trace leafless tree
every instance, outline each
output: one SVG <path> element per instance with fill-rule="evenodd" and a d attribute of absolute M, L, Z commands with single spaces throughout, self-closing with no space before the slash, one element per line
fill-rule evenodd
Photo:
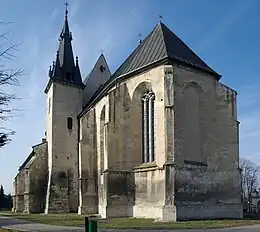
<path fill-rule="evenodd" d="M 14 109 L 10 109 L 10 103 L 15 99 L 17 99 L 12 87 L 19 85 L 19 78 L 22 73 L 21 69 L 8 68 L 6 65 L 8 63 L 15 60 L 16 58 L 15 54 L 19 45 L 16 43 L 12 43 L 9 37 L 8 33 L 3 33 L 1 32 L 5 27 L 6 23 L 0 22 L 0 148 L 1 148 L 5 145 L 11 140 L 11 136 L 14 134 L 14 130 L 9 130 L 5 127 L 5 123 L 8 119 L 14 115 Z"/>
<path fill-rule="evenodd" d="M 250 204 L 251 200 L 253 191 L 257 188 L 259 173 L 260 175 L 260 168 L 254 163 L 249 160 L 241 158 L 240 161 L 241 174 L 242 182 L 242 196 L 243 202 L 247 203 L 248 201 Z"/>

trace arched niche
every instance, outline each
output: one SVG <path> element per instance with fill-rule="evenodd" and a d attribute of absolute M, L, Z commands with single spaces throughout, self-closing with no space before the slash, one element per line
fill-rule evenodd
<path fill-rule="evenodd" d="M 184 141 L 183 145 L 184 155 L 184 160 L 189 161 L 195 161 L 201 163 L 206 163 L 206 158 L 203 152 L 202 147 L 206 140 L 205 129 L 205 120 L 206 116 L 205 107 L 205 97 L 206 91 L 196 82 L 192 81 L 185 85 L 182 91 L 183 119 L 183 131 Z"/>

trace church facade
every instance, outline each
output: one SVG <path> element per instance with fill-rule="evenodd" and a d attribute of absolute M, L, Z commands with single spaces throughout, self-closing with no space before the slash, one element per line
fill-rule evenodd
<path fill-rule="evenodd" d="M 73 212 L 81 214 L 99 214 L 102 218 L 117 217 L 143 217 L 171 221 L 186 219 L 213 218 L 242 218 L 241 187 L 241 179 L 239 165 L 239 145 L 237 113 L 237 92 L 219 82 L 221 77 L 203 61 L 162 22 L 158 23 L 152 31 L 132 52 L 112 75 L 103 53 L 99 58 L 89 75 L 82 81 L 78 58 L 74 59 L 72 47 L 72 35 L 69 29 L 67 11 L 65 21 L 59 40 L 59 46 L 55 61 L 49 71 L 49 81 L 45 89 L 46 97 L 46 136 L 41 143 L 34 146 L 31 153 L 21 166 L 14 181 L 13 206 L 14 212 L 37 213 L 64 213 Z"/>

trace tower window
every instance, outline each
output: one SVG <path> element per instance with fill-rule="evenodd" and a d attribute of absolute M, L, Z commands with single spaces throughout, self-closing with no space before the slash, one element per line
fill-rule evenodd
<path fill-rule="evenodd" d="M 105 71 L 105 67 L 102 65 L 100 65 L 100 71 L 103 73 Z"/>
<path fill-rule="evenodd" d="M 68 117 L 67 120 L 67 128 L 68 130 L 72 130 L 73 122 L 72 117 Z"/>

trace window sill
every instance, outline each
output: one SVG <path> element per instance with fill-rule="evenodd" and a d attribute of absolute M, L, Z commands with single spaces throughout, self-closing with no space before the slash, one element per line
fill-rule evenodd
<path fill-rule="evenodd" d="M 133 172 L 137 172 L 148 171 L 160 169 L 159 168 L 156 164 L 155 162 L 150 162 L 148 163 L 142 163 L 142 164 L 138 166 L 133 168 Z"/>

